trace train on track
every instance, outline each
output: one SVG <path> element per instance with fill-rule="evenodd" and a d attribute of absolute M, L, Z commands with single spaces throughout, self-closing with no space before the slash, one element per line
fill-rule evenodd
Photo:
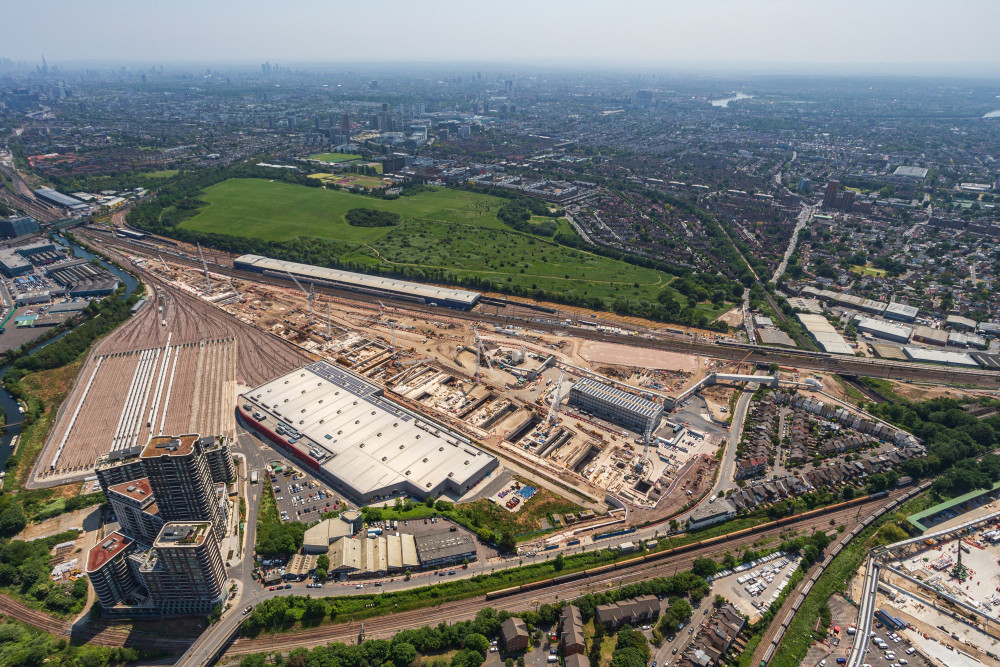
<path fill-rule="evenodd" d="M 584 570 L 556 577 L 489 592 L 486 596 L 486 601 L 561 585 L 565 583 L 595 577 L 600 577 L 616 570 L 623 570 L 647 563 L 656 562 L 670 557 L 737 540 L 743 537 L 782 526 L 797 523 L 816 516 L 871 502 L 889 496 L 887 490 L 850 500 L 729 533 L 614 563 Z M 874 517 L 870 517 L 851 533 L 856 535 L 870 524 Z M 899 500 L 891 504 L 893 509 L 898 506 Z"/>

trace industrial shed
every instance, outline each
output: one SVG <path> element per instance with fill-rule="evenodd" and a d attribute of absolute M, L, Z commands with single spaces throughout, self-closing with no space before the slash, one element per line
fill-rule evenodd
<path fill-rule="evenodd" d="M 318 284 L 388 297 L 413 300 L 417 302 L 466 310 L 473 308 L 481 297 L 480 293 L 412 282 L 385 277 L 351 272 L 274 259 L 256 255 L 244 255 L 234 260 L 234 268 L 286 278 L 289 273 L 298 279 Z"/>
<path fill-rule="evenodd" d="M 459 497 L 478 483 L 497 466 L 497 459 L 476 447 L 465 437 L 384 397 L 381 388 L 354 374 L 324 361 L 319 361 L 282 376 L 247 392 L 240 399 L 242 417 L 260 432 L 329 482 L 331 486 L 361 505 L 399 495 L 409 495 L 420 498 L 435 497 L 446 493 Z"/>

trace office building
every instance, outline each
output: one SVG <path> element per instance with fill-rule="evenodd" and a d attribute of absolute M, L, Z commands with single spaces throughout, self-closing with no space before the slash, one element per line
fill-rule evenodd
<path fill-rule="evenodd" d="M 341 135 L 346 136 L 346 141 L 350 141 L 351 127 L 348 114 L 344 113 L 341 120 L 340 131 Z"/>
<path fill-rule="evenodd" d="M 105 490 L 105 496 L 115 515 L 122 530 L 129 535 L 146 543 L 152 543 L 162 528 L 164 520 L 160 517 L 154 494 L 147 478 L 141 478 L 111 486 Z"/>
<path fill-rule="evenodd" d="M 138 582 L 130 575 L 128 557 L 132 551 L 134 540 L 120 532 L 113 532 L 100 543 L 90 549 L 87 559 L 86 573 L 94 588 L 102 608 L 109 609 L 123 602 L 138 586 Z"/>
<path fill-rule="evenodd" d="M 840 181 L 832 180 L 827 183 L 822 204 L 822 209 L 830 209 L 835 207 L 840 186 Z"/>
<path fill-rule="evenodd" d="M 165 524 L 139 569 L 139 574 L 156 605 L 163 614 L 184 614 L 207 613 L 225 597 L 226 574 L 219 545 L 210 522 L 169 522 Z"/>
<path fill-rule="evenodd" d="M 150 439 L 140 456 L 153 492 L 157 500 L 160 515 L 167 521 L 209 521 L 214 528 L 215 536 L 220 541 L 224 534 L 225 519 L 216 492 L 208 460 L 198 435 L 189 434 L 180 436 L 157 436 Z"/>
<path fill-rule="evenodd" d="M 570 404 L 595 415 L 638 433 L 644 433 L 648 430 L 652 431 L 658 426 L 663 412 L 663 405 L 589 378 L 582 378 L 572 386 L 569 395 Z"/>
<path fill-rule="evenodd" d="M 25 215 L 20 217 L 0 219 L 0 234 L 5 238 L 12 238 L 39 232 L 39 224 L 32 218 Z"/>

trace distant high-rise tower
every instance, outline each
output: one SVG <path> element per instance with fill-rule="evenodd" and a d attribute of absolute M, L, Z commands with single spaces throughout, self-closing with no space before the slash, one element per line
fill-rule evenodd
<path fill-rule="evenodd" d="M 351 126 L 348 114 L 344 113 L 341 120 L 341 134 L 345 136 L 349 140 L 351 132 Z"/>
<path fill-rule="evenodd" d="M 158 436 L 151 439 L 140 456 L 152 490 L 157 501 L 160 516 L 166 521 L 208 521 L 212 524 L 216 538 L 221 541 L 225 531 L 225 518 L 217 497 L 208 460 L 199 436 L 190 434 L 179 436 Z"/>
<path fill-rule="evenodd" d="M 822 204 L 822 208 L 826 209 L 830 209 L 835 206 L 840 186 L 840 181 L 832 180 L 828 182 L 824 195 Z"/>

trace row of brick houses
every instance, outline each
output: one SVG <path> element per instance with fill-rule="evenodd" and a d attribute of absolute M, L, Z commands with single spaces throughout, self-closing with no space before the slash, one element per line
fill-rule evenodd
<path fill-rule="evenodd" d="M 764 482 L 759 482 L 734 491 L 728 498 L 738 512 L 746 511 L 776 502 L 785 498 L 815 490 L 851 484 L 864 484 L 867 477 L 873 474 L 886 472 L 897 468 L 900 463 L 922 453 L 914 449 L 902 449 L 882 454 L 829 466 L 820 467 L 810 471 Z"/>
<path fill-rule="evenodd" d="M 731 647 L 734 641 L 745 625 L 746 620 L 731 604 L 725 604 L 716 610 L 702 626 L 677 663 L 678 667 L 704 667 L 720 664 Z"/>
<path fill-rule="evenodd" d="M 583 654 L 586 650 L 582 616 L 579 608 L 569 605 L 562 609 L 559 622 L 560 635 L 559 640 L 559 647 L 565 657 L 576 654 Z"/>
<path fill-rule="evenodd" d="M 596 607 L 596 618 L 608 631 L 615 630 L 624 625 L 632 625 L 655 619 L 660 614 L 660 602 L 656 596 L 646 595 L 631 599 Z"/>

